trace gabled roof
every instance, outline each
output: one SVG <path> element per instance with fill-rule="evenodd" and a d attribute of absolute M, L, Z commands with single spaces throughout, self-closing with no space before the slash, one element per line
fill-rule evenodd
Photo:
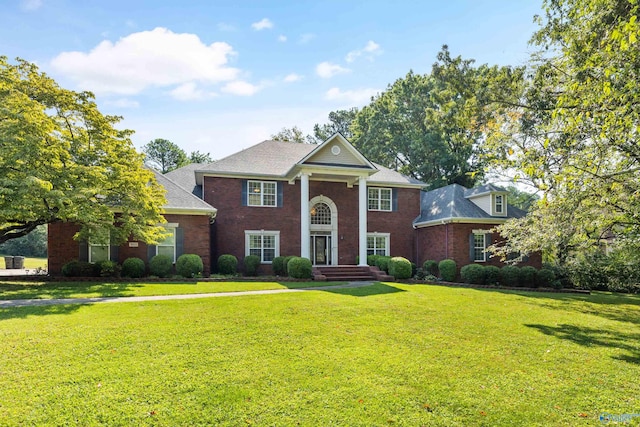
<path fill-rule="evenodd" d="M 509 193 L 504 188 L 490 184 L 486 184 L 481 186 L 468 189 L 465 188 L 465 198 L 471 198 L 481 196 L 490 193 L 494 194 L 497 193 Z"/>
<path fill-rule="evenodd" d="M 167 202 L 163 207 L 166 213 L 214 214 L 218 211 L 216 209 L 173 181 L 169 178 L 154 170 L 154 174 L 157 181 L 166 191 L 165 195 Z"/>
<path fill-rule="evenodd" d="M 189 170 L 181 170 L 187 167 L 170 172 L 169 176 L 176 179 L 183 187 L 189 189 L 191 184 L 186 175 L 193 172 L 195 176 L 195 186 L 201 186 L 203 175 L 245 178 L 258 178 L 278 180 L 290 180 L 298 168 L 307 167 L 312 167 L 340 168 L 356 170 L 367 170 L 371 175 L 367 183 L 374 185 L 381 185 L 419 187 L 424 187 L 424 183 L 369 161 L 356 150 L 338 133 L 320 145 L 267 140 L 212 163 L 195 167 Z M 349 151 L 350 157 L 347 164 L 338 163 L 330 164 L 320 161 L 327 151 L 332 149 L 331 141 L 340 141 L 342 149 Z"/>
<path fill-rule="evenodd" d="M 196 184 L 195 177 L 195 171 L 202 168 L 204 166 L 208 163 L 193 163 L 171 171 L 164 174 L 164 177 L 168 178 L 181 187 L 195 195 L 197 197 L 202 199 L 202 187 Z"/>
<path fill-rule="evenodd" d="M 507 210 L 508 214 L 506 217 L 492 216 L 479 207 L 469 199 L 469 194 L 474 195 L 471 190 L 457 184 L 452 184 L 445 187 L 426 192 L 422 192 L 421 197 L 421 213 L 419 217 L 414 220 L 414 227 L 421 227 L 449 222 L 471 222 L 497 224 L 501 223 L 511 218 L 519 218 L 527 214 L 519 209 L 509 205 Z M 498 189 L 499 187 L 490 186 Z M 500 189 L 498 192 L 505 191 Z"/>

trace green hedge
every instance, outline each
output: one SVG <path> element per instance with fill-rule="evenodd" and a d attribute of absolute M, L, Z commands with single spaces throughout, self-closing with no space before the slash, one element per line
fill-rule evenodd
<path fill-rule="evenodd" d="M 100 268 L 95 264 L 83 261 L 74 260 L 64 264 L 61 271 L 62 271 L 63 276 L 70 277 L 98 277 L 100 273 Z"/>
<path fill-rule="evenodd" d="M 306 258 L 298 257 L 292 257 L 287 265 L 288 269 L 289 276 L 293 278 L 300 279 L 310 279 L 312 276 L 312 264 L 310 260 Z"/>
<path fill-rule="evenodd" d="M 501 284 L 504 286 L 519 286 L 520 270 L 517 266 L 507 265 L 501 268 Z"/>
<path fill-rule="evenodd" d="M 244 267 L 244 271 L 247 276 L 257 276 L 258 271 L 261 261 L 260 257 L 256 255 L 250 255 L 245 257 L 243 261 Z"/>
<path fill-rule="evenodd" d="M 237 274 L 238 260 L 234 255 L 228 254 L 223 254 L 218 258 L 217 265 L 219 273 L 225 275 L 233 275 Z"/>
<path fill-rule="evenodd" d="M 288 265 L 291 260 L 292 259 L 296 257 L 294 256 L 286 256 L 285 258 L 284 256 L 283 264 L 285 272 L 285 275 L 290 276 L 290 273 L 288 269 Z"/>
<path fill-rule="evenodd" d="M 286 268 L 284 264 L 285 257 L 281 256 L 277 256 L 279 257 L 275 257 L 272 261 L 272 266 L 273 274 L 277 276 L 286 276 L 287 274 Z"/>
<path fill-rule="evenodd" d="M 485 277 L 485 284 L 490 285 L 496 285 L 500 284 L 501 276 L 501 271 L 499 267 L 490 265 L 484 267 Z"/>
<path fill-rule="evenodd" d="M 438 262 L 434 260 L 426 260 L 423 264 L 423 270 L 425 274 L 429 274 L 437 277 L 439 272 L 438 271 Z"/>
<path fill-rule="evenodd" d="M 438 267 L 439 272 L 442 280 L 450 282 L 455 282 L 457 275 L 457 266 L 454 260 L 450 259 L 446 259 L 439 262 Z"/>
<path fill-rule="evenodd" d="M 100 277 L 106 277 L 111 278 L 120 277 L 121 270 L 121 266 L 116 262 L 108 260 L 104 260 L 96 263 L 96 268 Z"/>
<path fill-rule="evenodd" d="M 177 259 L 176 264 L 176 273 L 186 278 L 190 278 L 197 277 L 201 276 L 204 270 L 203 262 L 200 256 L 196 254 L 183 254 Z"/>
<path fill-rule="evenodd" d="M 150 274 L 161 278 L 168 277 L 171 273 L 173 269 L 173 261 L 169 256 L 160 254 L 162 255 L 157 255 L 151 258 L 149 265 Z"/>
<path fill-rule="evenodd" d="M 529 266 L 525 266 L 520 268 L 519 273 L 519 280 L 520 286 L 532 288 L 536 285 L 536 276 L 537 270 L 533 267 Z"/>
<path fill-rule="evenodd" d="M 389 273 L 389 263 L 391 259 L 391 257 L 387 256 L 378 256 L 378 258 L 376 258 L 376 263 L 375 265 L 382 271 Z"/>
<path fill-rule="evenodd" d="M 460 271 L 461 278 L 465 283 L 481 285 L 484 284 L 486 275 L 485 271 L 485 267 L 479 264 L 469 264 L 462 267 Z"/>
<path fill-rule="evenodd" d="M 554 286 L 555 279 L 556 277 L 554 271 L 550 269 L 543 268 L 537 272 L 536 277 L 536 287 L 549 287 Z"/>
<path fill-rule="evenodd" d="M 412 266 L 410 261 L 405 258 L 401 257 L 392 257 L 388 262 L 388 273 L 396 279 L 407 279 L 412 277 Z"/>
<path fill-rule="evenodd" d="M 122 276 L 132 278 L 139 278 L 144 277 L 146 269 L 144 261 L 141 259 L 136 257 L 132 257 L 126 259 L 123 263 L 121 272 Z"/>

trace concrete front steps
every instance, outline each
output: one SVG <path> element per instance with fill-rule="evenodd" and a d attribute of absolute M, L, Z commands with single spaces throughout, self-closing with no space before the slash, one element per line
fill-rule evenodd
<path fill-rule="evenodd" d="M 315 281 L 391 281 L 395 279 L 391 276 L 388 276 L 385 272 L 380 270 L 378 267 L 368 266 L 340 265 L 342 266 L 319 266 L 313 267 L 313 276 Z"/>

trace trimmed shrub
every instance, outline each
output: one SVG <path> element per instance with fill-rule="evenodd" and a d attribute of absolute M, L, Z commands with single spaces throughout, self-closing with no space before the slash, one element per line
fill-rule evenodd
<path fill-rule="evenodd" d="M 549 287 L 554 285 L 555 279 L 555 274 L 553 270 L 544 268 L 537 272 L 536 277 L 536 287 Z"/>
<path fill-rule="evenodd" d="M 260 257 L 256 255 L 250 255 L 245 257 L 243 261 L 245 274 L 248 276 L 257 276 L 258 270 L 261 263 Z"/>
<path fill-rule="evenodd" d="M 387 256 L 379 256 L 376 260 L 376 264 L 375 265 L 382 271 L 389 273 L 389 263 L 391 259 L 391 257 Z"/>
<path fill-rule="evenodd" d="M 484 266 L 485 270 L 485 284 L 490 285 L 498 285 L 500 282 L 501 275 L 499 267 L 491 265 Z"/>
<path fill-rule="evenodd" d="M 450 259 L 446 259 L 439 262 L 438 267 L 439 272 L 442 280 L 450 282 L 455 282 L 457 275 L 457 266 L 454 260 Z"/>
<path fill-rule="evenodd" d="M 482 265 L 478 264 L 469 264 L 461 267 L 460 273 L 462 280 L 466 283 L 480 285 L 484 283 L 485 279 L 485 269 Z"/>
<path fill-rule="evenodd" d="M 438 276 L 438 262 L 434 260 L 426 260 L 423 264 L 423 269 L 426 274 L 430 274 L 434 276 Z"/>
<path fill-rule="evenodd" d="M 190 278 L 197 277 L 201 276 L 204 270 L 203 262 L 200 256 L 196 254 L 184 254 L 177 258 L 176 265 L 176 273 L 186 278 Z"/>
<path fill-rule="evenodd" d="M 116 262 L 108 260 L 104 260 L 96 263 L 96 268 L 99 272 L 99 277 L 120 277 L 121 268 Z"/>
<path fill-rule="evenodd" d="M 285 257 L 281 256 L 277 256 L 279 257 L 275 257 L 272 261 L 272 266 L 273 274 L 277 276 L 286 276 L 287 274 L 284 264 Z"/>
<path fill-rule="evenodd" d="M 173 262 L 171 258 L 167 255 L 157 255 L 152 257 L 149 263 L 149 268 L 151 275 L 159 277 L 167 277 L 171 274 L 173 267 Z"/>
<path fill-rule="evenodd" d="M 380 256 L 381 255 L 377 255 L 373 254 L 375 255 L 367 255 L 367 265 L 372 266 L 377 266 L 377 261 Z M 356 258 L 358 258 L 357 263 L 358 265 L 359 263 L 359 257 Z"/>
<path fill-rule="evenodd" d="M 505 286 L 519 286 L 519 277 L 520 275 L 518 267 L 510 265 L 506 265 L 501 268 L 501 284 Z"/>
<path fill-rule="evenodd" d="M 526 287 L 534 287 L 535 285 L 536 274 L 537 270 L 533 267 L 529 266 L 524 266 L 519 269 L 519 282 L 521 286 Z"/>
<path fill-rule="evenodd" d="M 392 257 L 388 262 L 388 273 L 396 279 L 407 279 L 412 277 L 412 267 L 410 261 L 403 257 Z"/>
<path fill-rule="evenodd" d="M 234 255 L 228 254 L 223 254 L 218 258 L 217 265 L 219 273 L 225 275 L 235 275 L 237 272 L 238 260 Z"/>
<path fill-rule="evenodd" d="M 67 277 L 98 277 L 100 272 L 99 267 L 95 264 L 83 261 L 74 260 L 67 263 L 63 265 L 62 270 L 62 274 Z"/>
<path fill-rule="evenodd" d="M 288 268 L 288 263 L 291 262 L 289 261 L 295 257 L 296 256 L 285 256 L 284 259 L 283 264 L 285 272 L 285 275 L 290 276 L 290 274 Z"/>
<path fill-rule="evenodd" d="M 139 278 L 144 277 L 145 273 L 145 264 L 143 260 L 139 258 L 135 257 L 131 257 L 126 259 L 123 263 L 121 272 L 122 276 L 132 278 Z"/>
<path fill-rule="evenodd" d="M 306 258 L 298 257 L 292 257 L 288 264 L 288 272 L 290 277 L 298 279 L 308 279 L 312 277 L 312 264 L 310 260 Z"/>

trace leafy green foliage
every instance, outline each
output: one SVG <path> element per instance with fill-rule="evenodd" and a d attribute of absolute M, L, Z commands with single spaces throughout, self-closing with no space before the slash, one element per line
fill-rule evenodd
<path fill-rule="evenodd" d="M 186 165 L 189 164 L 189 160 L 185 152 L 177 144 L 165 139 L 156 139 L 146 144 L 142 149 L 145 156 L 145 162 L 149 165 L 163 174 Z"/>
<path fill-rule="evenodd" d="M 329 123 L 326 123 L 322 125 L 316 124 L 313 127 L 315 140 L 319 143 L 323 142 L 337 132 L 341 133 L 346 138 L 349 140 L 353 139 L 352 124 L 358 112 L 358 109 L 354 107 L 347 110 L 339 110 L 330 112 L 328 116 Z"/>
<path fill-rule="evenodd" d="M 287 274 L 286 267 L 284 263 L 285 257 L 281 256 L 277 256 L 279 257 L 275 257 L 272 261 L 272 266 L 273 274 L 277 276 L 286 276 Z"/>
<path fill-rule="evenodd" d="M 457 277 L 457 265 L 455 261 L 451 259 L 446 259 L 439 262 L 438 266 L 438 270 L 443 281 L 454 282 Z"/>
<path fill-rule="evenodd" d="M 120 277 L 121 271 L 121 266 L 117 262 L 109 260 L 104 260 L 96 263 L 96 268 L 99 272 L 99 277 L 111 278 L 115 278 Z"/>
<path fill-rule="evenodd" d="M 288 263 L 289 265 L 290 260 L 294 258 L 294 256 L 290 256 L 292 255 L 284 257 L 283 264 L 284 268 L 286 272 L 286 275 L 290 275 L 288 268 Z"/>
<path fill-rule="evenodd" d="M 198 151 L 193 151 L 195 152 L 191 152 L 188 159 L 189 163 L 211 163 L 215 161 L 211 157 L 210 153 L 201 153 Z"/>
<path fill-rule="evenodd" d="M 500 283 L 501 275 L 500 268 L 492 265 L 488 265 L 484 267 L 485 275 L 485 283 L 488 285 L 497 285 Z"/>
<path fill-rule="evenodd" d="M 537 272 L 536 277 L 536 287 L 549 287 L 553 285 L 555 280 L 555 274 L 553 270 L 545 268 L 542 268 Z"/>
<path fill-rule="evenodd" d="M 19 238 L 9 240 L 2 244 L 0 244 L 0 252 L 17 256 L 47 257 L 47 232 L 46 225 L 42 225 L 37 227 L 27 235 Z"/>
<path fill-rule="evenodd" d="M 391 258 L 392 257 L 386 256 L 378 256 L 378 258 L 376 258 L 376 263 L 375 265 L 382 271 L 389 273 L 389 265 Z"/>
<path fill-rule="evenodd" d="M 534 287 L 536 282 L 536 277 L 537 271 L 534 267 L 528 266 L 522 266 L 519 271 L 519 282 L 521 286 L 526 287 Z"/>
<path fill-rule="evenodd" d="M 138 278 L 144 277 L 146 268 L 143 260 L 139 258 L 135 257 L 132 257 L 125 259 L 122 265 L 122 269 L 121 273 L 123 277 Z"/>
<path fill-rule="evenodd" d="M 73 260 L 63 265 L 61 271 L 63 276 L 68 277 L 98 277 L 100 274 L 100 267 L 96 264 L 91 263 L 84 261 Z"/>
<path fill-rule="evenodd" d="M 481 285 L 485 283 L 486 274 L 485 269 L 482 265 L 478 264 L 469 264 L 461 267 L 460 274 L 462 279 L 465 283 Z"/>
<path fill-rule="evenodd" d="M 244 271 L 247 276 L 256 276 L 261 262 L 260 257 L 254 255 L 250 255 L 245 257 L 243 261 L 244 265 Z"/>
<path fill-rule="evenodd" d="M 300 257 L 292 257 L 287 265 L 288 271 L 289 276 L 293 278 L 300 279 L 308 279 L 312 277 L 312 264 L 310 260 L 306 258 Z"/>
<path fill-rule="evenodd" d="M 438 262 L 434 260 L 427 260 L 423 262 L 423 267 L 422 267 L 425 272 L 425 273 L 430 274 L 437 277 L 439 273 L 438 270 Z"/>
<path fill-rule="evenodd" d="M 511 286 L 511 287 L 520 285 L 520 268 L 515 266 L 510 265 L 506 265 L 501 268 L 500 277 L 500 281 L 502 285 L 507 286 Z"/>
<path fill-rule="evenodd" d="M 317 141 L 313 137 L 308 135 L 304 135 L 304 132 L 296 126 L 291 127 L 293 128 L 283 128 L 277 133 L 270 136 L 271 139 L 273 140 L 285 142 L 300 143 L 315 144 Z"/>
<path fill-rule="evenodd" d="M 23 60 L 13 64 L 4 57 L 0 57 L 0 162 L 0 243 L 26 235 L 41 225 L 59 221 L 79 224 L 81 229 L 76 238 L 106 241 L 110 234 L 114 242 L 124 242 L 129 237 L 146 242 L 156 242 L 161 236 L 161 208 L 166 202 L 163 190 L 155 181 L 153 173 L 143 167 L 142 156 L 137 153 L 129 137 L 133 131 L 115 128 L 121 117 L 101 115 L 90 92 L 76 92 L 60 88 L 55 81 L 40 72 L 36 66 Z"/>
<path fill-rule="evenodd" d="M 403 280 L 412 277 L 412 269 L 410 261 L 403 257 L 392 257 L 388 262 L 388 273 L 396 279 L 399 280 Z"/>
<path fill-rule="evenodd" d="M 192 278 L 201 276 L 204 270 L 203 262 L 200 256 L 196 254 L 182 254 L 176 261 L 176 273 L 186 278 Z"/>
<path fill-rule="evenodd" d="M 237 274 L 238 262 L 237 258 L 233 255 L 229 254 L 223 254 L 218 258 L 217 265 L 219 273 L 225 275 L 233 275 Z"/>
<path fill-rule="evenodd" d="M 160 254 L 152 257 L 149 263 L 149 270 L 151 275 L 163 278 L 168 276 L 172 274 L 173 268 L 173 260 L 168 255 L 164 255 Z"/>
<path fill-rule="evenodd" d="M 367 255 L 367 265 L 372 266 L 376 266 L 377 261 L 380 256 L 381 255 Z M 358 255 L 356 262 L 358 265 L 359 261 L 359 257 Z"/>

